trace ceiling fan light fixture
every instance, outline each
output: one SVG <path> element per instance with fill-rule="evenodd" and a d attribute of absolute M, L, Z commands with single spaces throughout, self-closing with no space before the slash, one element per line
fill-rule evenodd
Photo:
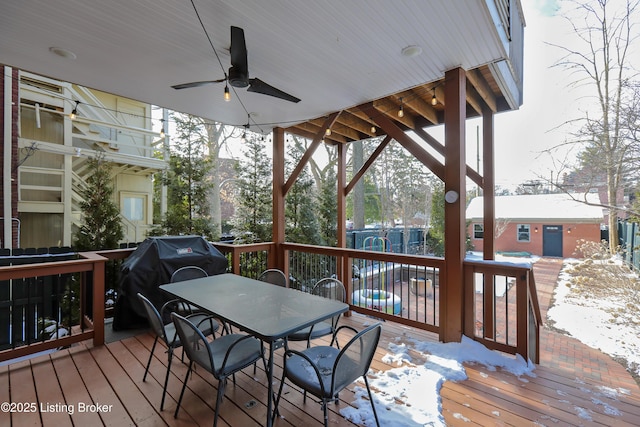
<path fill-rule="evenodd" d="M 239 88 L 247 88 L 247 92 L 251 92 L 270 96 L 294 103 L 300 102 L 300 99 L 291 95 L 268 84 L 257 78 L 249 78 L 249 72 L 247 60 L 247 51 L 243 28 L 231 26 L 231 44 L 230 48 L 231 66 L 222 79 L 184 83 L 170 86 L 177 90 L 202 86 L 208 84 L 225 82 L 225 101 L 230 100 L 229 85 Z M 211 44 L 214 53 L 218 59 L 222 68 L 224 69 L 216 51 L 215 47 Z M 208 37 L 206 29 L 200 19 L 203 30 Z"/>

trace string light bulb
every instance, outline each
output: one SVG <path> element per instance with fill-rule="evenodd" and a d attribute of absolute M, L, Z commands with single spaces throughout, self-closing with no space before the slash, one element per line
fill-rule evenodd
<path fill-rule="evenodd" d="M 229 89 L 227 84 L 225 84 L 224 95 L 224 100 L 227 102 L 229 102 L 231 98 Z"/>
<path fill-rule="evenodd" d="M 371 126 L 371 133 L 373 134 L 377 133 L 375 132 L 377 131 L 375 126 Z"/>
<path fill-rule="evenodd" d="M 435 92 L 435 88 L 434 87 L 433 94 L 431 101 L 431 105 L 433 106 L 436 106 L 438 101 L 437 100 Z"/>
<path fill-rule="evenodd" d="M 71 120 L 72 120 L 76 119 L 78 111 L 77 113 L 77 111 L 78 103 L 79 105 L 80 101 L 76 101 L 75 100 L 76 104 L 73 109 L 69 116 Z"/>
<path fill-rule="evenodd" d="M 325 136 L 331 136 L 331 129 L 329 128 L 328 127 L 325 131 Z"/>
<path fill-rule="evenodd" d="M 161 125 L 162 126 L 160 132 L 160 138 L 164 138 L 165 136 L 164 119 L 160 119 Z"/>
<path fill-rule="evenodd" d="M 400 105 L 397 115 L 400 118 L 404 117 L 404 112 L 403 107 L 404 106 Z"/>

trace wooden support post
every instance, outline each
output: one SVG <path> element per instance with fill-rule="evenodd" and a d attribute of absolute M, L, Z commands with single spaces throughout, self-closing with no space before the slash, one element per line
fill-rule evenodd
<path fill-rule="evenodd" d="M 346 188 L 347 184 L 346 177 L 346 153 L 347 149 L 345 144 L 338 144 L 337 149 L 337 168 L 338 166 L 337 175 L 337 248 L 346 248 Z"/>
<path fill-rule="evenodd" d="M 463 69 L 458 68 L 445 72 L 445 166 L 444 170 L 445 212 L 445 233 L 444 244 L 446 283 L 440 285 L 441 298 L 440 311 L 440 339 L 445 342 L 460 341 L 462 336 L 464 312 L 464 275 L 463 266 L 465 251 L 465 219 L 466 197 L 465 129 L 466 113 L 466 77 Z"/>
<path fill-rule="evenodd" d="M 284 271 L 284 257 L 280 245 L 285 242 L 285 194 L 284 190 L 285 180 L 285 157 L 284 128 L 273 128 L 273 197 L 272 220 L 272 240 L 275 244 L 275 249 L 272 253 L 269 262 L 269 266 Z"/>
<path fill-rule="evenodd" d="M 92 280 L 93 290 L 92 294 L 93 298 L 92 316 L 94 333 L 93 342 L 93 346 L 100 346 L 104 344 L 105 335 L 104 328 L 105 306 L 105 264 L 108 259 L 101 257 L 102 259 L 93 263 L 93 275 Z"/>
<path fill-rule="evenodd" d="M 516 353 L 521 355 L 526 360 L 530 359 L 529 350 L 529 298 L 528 279 L 527 275 L 519 274 L 516 280 L 516 298 L 517 302 L 516 325 L 517 334 Z M 539 339 L 535 342 L 539 343 Z"/>
<path fill-rule="evenodd" d="M 495 256 L 495 179 L 494 156 L 494 113 L 486 106 L 483 111 L 483 211 L 484 230 L 483 237 L 483 258 L 486 260 L 494 260 Z"/>

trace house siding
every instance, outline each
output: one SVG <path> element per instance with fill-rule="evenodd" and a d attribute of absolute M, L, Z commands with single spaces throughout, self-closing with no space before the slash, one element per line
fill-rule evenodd
<path fill-rule="evenodd" d="M 581 240 L 599 242 L 601 238 L 600 223 L 584 223 L 555 221 L 551 219 L 550 220 L 541 222 L 531 222 L 516 220 L 499 229 L 499 236 L 496 232 L 495 245 L 496 252 L 527 252 L 533 255 L 543 256 L 544 231 L 544 226 L 562 226 L 562 257 L 582 257 L 578 249 Z M 530 242 L 517 242 L 517 226 L 520 224 L 528 224 L 530 227 Z M 468 230 L 475 251 L 483 252 L 483 239 L 474 239 L 473 228 L 473 224 L 482 223 L 474 220 L 469 226 Z"/>
<path fill-rule="evenodd" d="M 0 238 L 2 241 L 2 247 L 8 248 L 15 247 L 18 242 L 18 223 L 13 220 L 18 218 L 17 201 L 18 201 L 17 180 L 17 176 L 13 165 L 17 165 L 18 153 L 18 119 L 19 94 L 18 70 L 7 67 L 3 67 L 3 72 L 0 78 L 0 93 L 2 93 L 2 101 L 0 101 L 0 121 L 3 120 L 6 108 L 11 108 L 11 140 L 5 141 L 4 124 L 2 132 L 2 146 L 0 146 L 0 164 L 4 164 L 4 148 L 5 144 L 11 144 L 11 164 L 12 166 L 10 187 L 11 191 L 11 217 L 7 220 L 11 222 L 11 229 L 12 243 L 4 242 L 4 233 L 0 233 Z M 5 81 L 9 68 L 11 71 L 12 84 L 11 89 L 11 105 L 6 105 L 4 93 Z M 0 206 L 1 212 L 0 216 L 4 217 L 5 187 L 4 182 L 0 187 Z M 4 218 L 1 222 L 4 231 Z"/>
<path fill-rule="evenodd" d="M 132 194 L 145 200 L 145 216 L 134 223 L 121 216 L 126 229 L 122 242 L 137 242 L 143 240 L 153 220 L 153 189 L 152 174 L 167 167 L 163 161 L 154 157 L 155 147 L 153 140 L 156 136 L 152 131 L 151 105 L 92 90 L 11 68 L 5 67 L 0 80 L 2 99 L 0 103 L 0 120 L 3 129 L 0 161 L 4 161 L 4 147 L 11 143 L 11 183 L 4 183 L 0 188 L 1 204 L 11 204 L 11 216 L 6 223 L 0 219 L 3 229 L 1 246 L 6 248 L 31 247 L 70 246 L 82 218 L 79 190 L 91 172 L 86 161 L 101 152 L 113 166 L 115 193 L 112 200 L 118 205 L 126 195 Z M 80 108 L 78 120 L 71 122 L 68 115 L 75 99 Z M 5 92 L 5 81 L 12 77 L 10 97 Z M 11 123 L 5 123 L 4 113 L 11 107 Z M 6 236 L 11 222 L 12 242 Z M 0 218 L 10 215 L 3 210 Z M 10 188 L 11 195 L 6 194 Z"/>

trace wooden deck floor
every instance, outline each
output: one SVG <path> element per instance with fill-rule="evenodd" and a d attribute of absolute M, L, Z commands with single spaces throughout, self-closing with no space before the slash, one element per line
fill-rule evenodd
<path fill-rule="evenodd" d="M 96 348 L 80 345 L 45 356 L 0 367 L 0 402 L 12 402 L 21 412 L 0 411 L 0 426 L 132 426 L 211 426 L 213 415 L 214 381 L 209 374 L 200 370 L 190 381 L 178 420 L 172 417 L 186 368 L 181 362 L 174 363 L 165 410 L 161 412 L 159 408 L 166 363 L 166 354 L 157 348 L 151 369 L 151 377 L 142 383 L 144 368 L 152 343 L 151 334 L 143 333 Z M 595 377 L 591 375 L 582 376 L 574 369 L 542 364 L 534 369 L 535 376 L 519 378 L 502 370 L 492 371 L 480 365 L 465 365 L 469 379 L 459 382 L 446 382 L 441 390 L 443 415 L 447 425 L 609 425 L 640 425 L 640 387 L 623 374 Z M 220 426 L 263 426 L 266 416 L 266 376 L 259 363 L 255 376 L 250 368 L 238 375 L 236 386 L 229 384 L 221 410 Z M 282 418 L 276 422 L 276 426 L 320 426 L 322 418 L 320 406 L 309 398 L 304 405 L 300 392 L 290 389 L 281 407 Z M 423 341 L 436 341 L 435 335 L 390 322 L 384 322 L 382 340 L 371 368 L 383 371 L 392 367 L 382 361 L 390 342 L 399 336 L 411 337 Z M 342 392 L 340 405 L 331 405 L 330 426 L 354 426 L 336 411 L 354 401 L 353 392 Z M 359 328 L 370 319 L 355 315 L 343 321 Z M 279 351 L 276 356 L 278 379 L 282 360 Z"/>

